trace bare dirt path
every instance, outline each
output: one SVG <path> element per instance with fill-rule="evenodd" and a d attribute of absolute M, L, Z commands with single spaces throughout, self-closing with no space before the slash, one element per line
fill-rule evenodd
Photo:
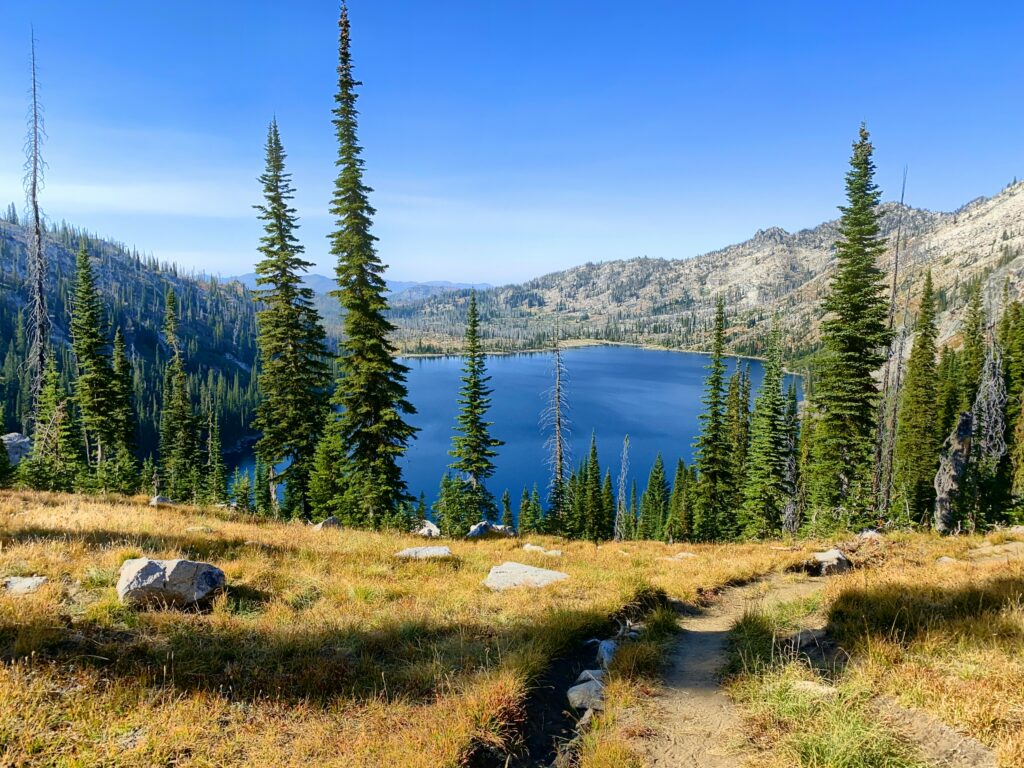
<path fill-rule="evenodd" d="M 650 724 L 655 733 L 646 743 L 648 763 L 657 768 L 731 768 L 741 765 L 744 755 L 744 743 L 742 723 L 735 706 L 719 685 L 718 674 L 726 660 L 727 639 L 730 631 L 748 607 L 793 601 L 813 594 L 822 588 L 825 579 L 778 574 L 752 584 L 726 591 L 708 608 L 696 615 L 681 620 L 682 631 L 671 655 L 662 693 L 656 698 L 657 723 Z"/>

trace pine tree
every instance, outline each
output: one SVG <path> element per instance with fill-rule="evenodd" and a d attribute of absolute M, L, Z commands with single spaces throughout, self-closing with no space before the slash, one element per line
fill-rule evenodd
<path fill-rule="evenodd" d="M 680 459 L 677 464 L 669 502 L 668 517 L 663 536 L 666 541 L 675 542 L 691 539 L 693 535 L 689 493 L 690 483 L 690 473 L 686 467 L 684 462 Z"/>
<path fill-rule="evenodd" d="M 968 290 L 968 303 L 963 324 L 963 345 L 960 359 L 961 383 L 961 399 L 959 405 L 960 411 L 970 410 L 978 390 L 986 354 L 985 332 L 986 320 L 980 281 L 975 281 Z"/>
<path fill-rule="evenodd" d="M 730 537 L 734 527 L 729 507 L 732 484 L 729 440 L 725 428 L 725 365 L 724 358 L 725 320 L 723 299 L 719 296 L 716 306 L 711 356 L 707 369 L 709 373 L 705 380 L 704 411 L 701 415 L 702 431 L 696 445 L 696 464 L 699 478 L 696 499 L 694 530 L 696 537 L 705 541 Z"/>
<path fill-rule="evenodd" d="M 641 497 L 638 524 L 638 538 L 646 540 L 656 540 L 661 539 L 669 508 L 670 493 L 665 474 L 662 455 L 658 453 L 649 476 L 647 487 Z"/>
<path fill-rule="evenodd" d="M 786 401 L 783 393 L 781 330 L 777 318 L 769 335 L 763 380 L 755 404 L 751 420 L 749 457 L 743 487 L 743 500 L 739 515 L 741 535 L 753 538 L 777 534 L 782 527 L 784 509 L 789 498 L 786 486 L 786 465 L 789 449 L 786 425 Z"/>
<path fill-rule="evenodd" d="M 750 428 L 749 371 L 747 367 L 737 365 L 735 372 L 729 379 L 726 397 L 726 423 L 725 430 L 730 448 L 729 452 L 731 485 L 729 507 L 738 508 L 743 499 L 743 483 L 747 470 L 747 458 L 750 446 Z"/>
<path fill-rule="evenodd" d="M 160 474 L 163 488 L 166 495 L 178 501 L 191 501 L 197 494 L 199 455 L 195 417 L 178 334 L 178 305 L 174 290 L 168 289 L 166 299 L 164 327 L 164 336 L 171 353 L 165 372 L 164 398 L 161 415 L 160 436 Z"/>
<path fill-rule="evenodd" d="M 46 355 L 47 365 L 43 379 L 43 387 L 40 393 L 36 415 L 34 437 L 30 454 L 20 462 L 17 468 L 19 483 L 32 489 L 69 492 L 75 490 L 86 470 L 81 444 L 80 426 L 76 419 L 72 401 L 63 387 L 52 350 Z"/>
<path fill-rule="evenodd" d="M 247 515 L 253 513 L 252 489 L 252 483 L 249 474 L 238 469 L 236 469 L 231 482 L 231 497 L 237 511 L 242 514 Z"/>
<path fill-rule="evenodd" d="M 285 511 L 286 516 L 308 517 L 308 488 L 312 459 L 328 413 L 328 390 L 330 373 L 327 363 L 326 337 L 314 301 L 314 291 L 302 284 L 302 276 L 313 264 L 301 258 L 304 251 L 295 234 L 297 227 L 290 176 L 285 170 L 286 156 L 275 120 L 270 123 L 266 145 L 266 169 L 261 178 L 265 203 L 256 207 L 264 224 L 264 233 L 260 241 L 261 260 L 256 264 L 257 288 L 253 296 L 262 306 L 257 314 L 260 371 L 258 379 L 261 395 L 253 425 L 261 434 L 256 446 L 256 452 L 269 469 L 270 496 L 272 505 L 276 507 L 276 485 L 282 479 L 286 482 Z M 284 462 L 288 465 L 281 478 L 275 476 L 274 468 Z"/>
<path fill-rule="evenodd" d="M 817 374 L 813 400 L 816 413 L 811 501 L 816 513 L 812 523 L 819 528 L 854 526 L 865 522 L 871 508 L 871 468 L 879 391 L 872 374 L 884 361 L 884 350 L 890 338 L 884 275 L 876 264 L 886 245 L 880 229 L 880 192 L 874 181 L 873 149 L 868 132 L 862 124 L 858 140 L 854 145 L 846 180 L 847 205 L 841 207 L 840 239 L 836 244 L 837 267 L 822 307 L 827 315 L 821 326 L 825 351 Z"/>
<path fill-rule="evenodd" d="M 104 463 L 108 446 L 114 439 L 115 427 L 111 418 L 115 411 L 111 390 L 112 371 L 105 350 L 106 343 L 103 314 L 88 252 L 83 238 L 77 253 L 70 326 L 75 364 L 74 391 L 82 428 L 86 460 L 93 469 Z"/>
<path fill-rule="evenodd" d="M 940 443 L 950 434 L 954 427 L 961 411 L 960 407 L 963 400 L 962 389 L 962 378 L 960 368 L 960 357 L 955 350 L 945 346 L 940 355 L 936 376 L 937 380 L 937 391 L 936 422 Z"/>
<path fill-rule="evenodd" d="M 459 477 L 447 473 L 442 477 L 438 498 L 433 507 L 437 524 L 441 531 L 442 535 L 455 537 L 464 536 L 477 521 L 478 510 L 475 506 L 476 500 L 467 482 Z"/>
<path fill-rule="evenodd" d="M 221 504 L 227 502 L 227 470 L 223 459 L 219 420 L 215 411 L 211 406 L 207 416 L 207 433 L 206 456 L 203 481 L 203 489 L 204 502 L 211 504 Z"/>
<path fill-rule="evenodd" d="M 926 275 L 916 329 L 916 334 L 907 366 L 899 408 L 894 454 L 894 521 L 904 527 L 913 524 L 927 524 L 931 517 L 935 499 L 934 482 L 942 436 L 936 429 L 935 417 L 937 401 L 935 300 L 930 270 Z"/>
<path fill-rule="evenodd" d="M 14 472 L 5 444 L 0 440 L 0 488 L 5 488 L 9 487 L 13 480 Z"/>
<path fill-rule="evenodd" d="M 466 481 L 470 494 L 474 497 L 479 519 L 494 519 L 495 507 L 493 496 L 486 487 L 486 480 L 492 476 L 495 470 L 493 459 L 497 454 L 496 448 L 504 444 L 490 435 L 491 422 L 485 421 L 492 392 L 488 385 L 490 378 L 486 373 L 486 363 L 479 337 L 479 322 L 475 292 L 470 295 L 465 336 L 465 360 L 463 368 L 462 385 L 458 401 L 460 411 L 457 417 L 456 431 L 449 454 L 456 460 L 449 466 Z"/>
<path fill-rule="evenodd" d="M 356 86 L 350 52 L 350 27 L 347 9 L 343 3 L 340 17 L 338 84 L 333 121 L 339 146 L 337 165 L 339 169 L 330 209 L 337 226 L 330 236 L 331 252 L 337 259 L 338 296 L 344 315 L 344 339 L 340 346 L 339 371 L 333 402 L 339 408 L 318 447 L 311 498 L 328 515 L 337 510 L 347 523 L 377 528 L 381 519 L 407 500 L 407 490 L 398 462 L 416 431 L 404 419 L 416 411 L 407 400 L 406 367 L 396 360 L 396 350 L 388 337 L 395 327 L 385 318 L 388 307 L 383 264 L 377 255 L 370 227 L 374 210 L 367 199 L 370 188 L 363 183 L 363 161 L 357 137 Z"/>
<path fill-rule="evenodd" d="M 557 328 L 553 341 L 553 383 L 549 396 L 549 404 L 541 419 L 551 431 L 548 441 L 550 467 L 552 474 L 550 485 L 549 512 L 546 521 L 546 527 L 549 533 L 567 533 L 567 518 L 570 501 L 567 488 L 566 473 L 569 462 L 569 434 L 570 428 L 568 416 L 569 406 L 567 394 L 567 386 L 568 376 L 562 354 Z"/>
<path fill-rule="evenodd" d="M 127 356 L 125 342 L 119 327 L 114 335 L 110 389 L 111 414 L 110 412 L 111 438 L 117 448 L 129 452 L 134 445 L 136 422 L 135 412 L 133 404 L 133 388 L 131 364 Z"/>
<path fill-rule="evenodd" d="M 509 490 L 507 488 L 503 493 L 501 498 L 502 514 L 501 524 L 508 528 L 514 528 L 514 523 L 511 502 L 511 498 Z"/>
<path fill-rule="evenodd" d="M 539 532 L 539 521 L 534 517 L 529 490 L 524 487 L 520 501 L 518 519 L 518 528 L 520 535 Z"/>

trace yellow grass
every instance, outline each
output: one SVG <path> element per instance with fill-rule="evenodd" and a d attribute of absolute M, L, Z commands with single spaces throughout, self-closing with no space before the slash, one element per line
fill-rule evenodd
<path fill-rule="evenodd" d="M 603 544 L 556 542 L 565 555 L 558 560 L 520 550 L 520 541 L 451 542 L 454 562 L 407 562 L 394 559 L 397 550 L 423 542 L 409 536 L 337 530 L 314 531 L 303 525 L 236 519 L 225 513 L 191 508 L 149 509 L 143 501 L 0 492 L 0 576 L 40 574 L 50 583 L 32 596 L 0 598 L 0 765 L 227 765 L 440 766 L 460 764 L 479 744 L 509 747 L 531 683 L 557 653 L 603 627 L 607 617 L 640 595 L 658 589 L 677 599 L 696 600 L 701 590 L 748 579 L 799 560 L 804 554 L 753 545 L 684 547 L 699 557 L 680 561 L 663 559 L 685 548 L 654 543 Z M 208 611 L 128 610 L 117 602 L 114 586 L 122 561 L 142 555 L 160 558 L 189 557 L 210 562 L 225 570 L 230 588 Z M 491 566 L 509 560 L 567 571 L 571 578 L 541 590 L 489 591 L 480 584 Z M 639 670 L 650 670 L 651 655 L 639 648 L 626 658 Z"/>

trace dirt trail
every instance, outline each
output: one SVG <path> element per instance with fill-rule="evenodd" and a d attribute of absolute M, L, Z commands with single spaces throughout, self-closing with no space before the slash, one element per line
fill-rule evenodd
<path fill-rule="evenodd" d="M 646 741 L 648 762 L 657 768 L 731 768 L 742 764 L 744 739 L 741 719 L 733 703 L 719 685 L 718 674 L 725 661 L 728 634 L 749 606 L 783 603 L 808 596 L 822 589 L 824 579 L 779 574 L 746 586 L 728 590 L 705 611 L 681 621 L 682 631 L 669 660 L 669 669 L 664 681 L 664 689 L 655 702 L 658 720 L 652 727 L 656 733 Z"/>

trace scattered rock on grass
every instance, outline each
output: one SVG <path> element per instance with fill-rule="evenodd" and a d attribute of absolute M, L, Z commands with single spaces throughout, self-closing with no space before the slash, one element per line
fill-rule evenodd
<path fill-rule="evenodd" d="M 827 551 L 814 553 L 813 557 L 818 565 L 818 569 L 821 575 L 825 576 L 843 573 L 851 569 L 852 565 L 847 557 L 838 549 L 833 548 Z"/>
<path fill-rule="evenodd" d="M 510 588 L 525 586 L 539 588 L 568 578 L 568 574 L 552 570 L 534 567 L 514 562 L 506 562 L 500 565 L 493 566 L 483 584 L 493 590 L 500 591 Z"/>
<path fill-rule="evenodd" d="M 562 551 L 557 549 L 547 550 L 543 547 L 532 543 L 523 544 L 523 550 L 525 551 L 536 552 L 547 556 L 558 557 L 562 556 Z"/>
<path fill-rule="evenodd" d="M 466 538 L 480 538 L 490 535 L 511 537 L 516 535 L 514 529 L 510 526 L 499 525 L 483 520 L 472 526 L 466 535 Z"/>
<path fill-rule="evenodd" d="M 409 548 L 396 553 L 396 557 L 406 559 L 443 559 L 452 557 L 452 553 L 449 547 L 445 546 L 422 546 Z"/>
<path fill-rule="evenodd" d="M 872 529 L 869 529 L 858 533 L 857 538 L 862 541 L 879 541 L 884 538 L 882 534 L 876 530 Z"/>
<path fill-rule="evenodd" d="M 3 586 L 8 594 L 21 596 L 33 593 L 42 587 L 49 580 L 44 576 L 32 576 L 28 577 L 8 577 L 3 580 Z"/>
<path fill-rule="evenodd" d="M 597 711 L 602 710 L 604 706 L 603 699 L 603 684 L 595 679 L 572 687 L 566 692 L 569 703 L 574 709 L 581 710 L 591 709 Z"/>
<path fill-rule="evenodd" d="M 952 557 L 946 556 L 942 556 L 937 559 L 936 562 L 937 565 L 950 565 L 955 564 L 959 562 L 958 560 Z"/>
<path fill-rule="evenodd" d="M 169 498 L 160 495 L 156 495 L 150 499 L 149 506 L 153 507 L 170 506 L 175 506 L 178 504 Z"/>
<path fill-rule="evenodd" d="M 117 589 L 118 597 L 126 604 L 137 606 L 153 604 L 181 607 L 205 602 L 225 587 L 226 578 L 222 570 L 210 564 L 187 560 L 155 560 L 147 558 L 136 558 L 125 561 L 121 568 Z"/>
<path fill-rule="evenodd" d="M 792 646 L 797 650 L 802 650 L 806 648 L 820 645 L 828 636 L 827 630 L 822 627 L 817 629 L 802 629 L 795 634 L 792 639 Z"/>
<path fill-rule="evenodd" d="M 189 533 L 211 533 L 213 528 L 203 525 L 193 525 L 185 528 L 185 531 Z"/>
<path fill-rule="evenodd" d="M 314 530 L 322 530 L 326 528 L 342 528 L 342 523 L 333 516 L 329 516 L 329 517 L 318 523 L 312 526 Z"/>
<path fill-rule="evenodd" d="M 436 524 L 429 520 L 422 520 L 419 528 L 416 532 L 416 535 L 428 538 L 435 538 L 440 537 L 441 533 L 440 529 Z"/>

